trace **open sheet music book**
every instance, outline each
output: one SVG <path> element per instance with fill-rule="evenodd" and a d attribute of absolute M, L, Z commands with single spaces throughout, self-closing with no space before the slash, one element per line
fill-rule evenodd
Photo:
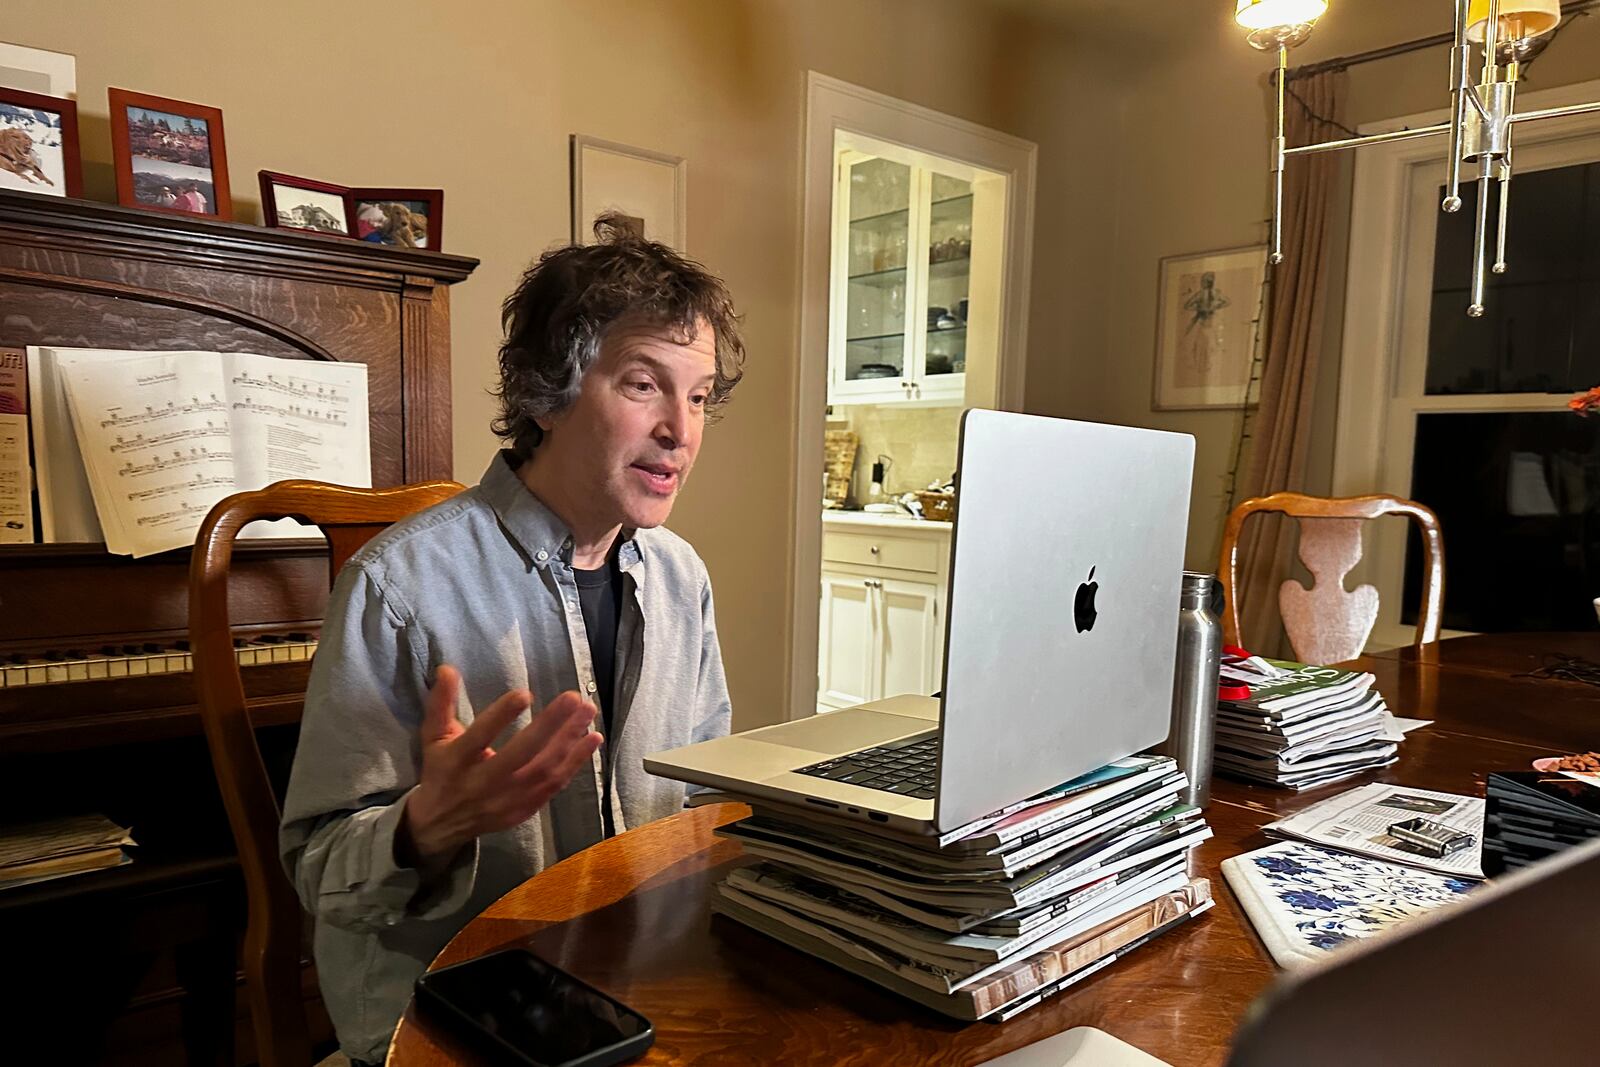
<path fill-rule="evenodd" d="M 109 552 L 140 557 L 192 544 L 203 517 L 222 497 L 290 478 L 309 478 L 362 487 L 371 485 L 366 366 L 280 358 L 247 353 L 114 351 L 86 349 L 29 348 L 42 532 L 46 541 L 104 541 Z M 254 525 L 249 536 L 310 536 L 316 533 L 291 522 Z"/>

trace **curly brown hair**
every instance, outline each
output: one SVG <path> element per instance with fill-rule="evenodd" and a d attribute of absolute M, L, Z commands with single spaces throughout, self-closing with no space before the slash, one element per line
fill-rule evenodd
<path fill-rule="evenodd" d="M 731 296 L 723 282 L 703 267 L 662 244 L 646 240 L 638 233 L 636 220 L 611 212 L 595 219 L 595 244 L 566 246 L 546 252 L 527 271 L 502 306 L 503 342 L 499 350 L 500 383 L 496 391 L 501 410 L 491 427 L 521 459 L 529 458 L 544 436 L 536 420 L 564 410 L 578 399 L 583 373 L 594 363 L 607 332 L 619 322 L 642 322 L 665 329 L 680 345 L 691 342 L 701 319 L 714 331 L 716 375 L 705 406 L 708 420 L 715 418 L 742 376 L 745 350 Z"/>

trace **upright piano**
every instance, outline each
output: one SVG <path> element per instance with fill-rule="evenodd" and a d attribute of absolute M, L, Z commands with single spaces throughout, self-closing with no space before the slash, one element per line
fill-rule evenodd
<path fill-rule="evenodd" d="M 0 934 L 9 968 L 7 1016 L 51 1040 L 53 1061 L 95 1063 L 228 1063 L 253 1059 L 247 1014 L 235 999 L 237 941 L 243 918 L 243 888 L 198 718 L 186 639 L 188 551 L 139 559 L 111 556 L 98 544 L 0 545 L 0 821 L 97 811 L 130 828 L 137 843 L 130 864 L 0 891 Z M 451 476 L 448 286 L 469 277 L 476 259 L 18 192 L 0 191 L 0 345 L 251 352 L 292 358 L 362 362 L 368 367 L 373 482 L 377 487 Z M 230 587 L 235 643 L 265 759 L 280 783 L 287 770 L 327 592 L 325 548 L 316 540 L 241 542 Z"/>

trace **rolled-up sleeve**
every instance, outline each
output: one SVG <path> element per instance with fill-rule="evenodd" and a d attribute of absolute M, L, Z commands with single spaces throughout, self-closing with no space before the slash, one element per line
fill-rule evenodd
<path fill-rule="evenodd" d="M 420 728 L 430 672 L 425 649 L 417 647 L 417 628 L 408 611 L 385 595 L 379 582 L 359 563 L 345 567 L 334 587 L 309 682 L 299 740 L 284 805 L 280 844 L 284 865 L 304 906 L 319 920 L 356 931 L 376 931 L 410 918 L 444 917 L 462 907 L 471 894 L 477 862 L 477 843 L 465 847 L 444 870 L 423 872 L 396 863 L 395 838 L 409 795 L 420 777 Z"/>

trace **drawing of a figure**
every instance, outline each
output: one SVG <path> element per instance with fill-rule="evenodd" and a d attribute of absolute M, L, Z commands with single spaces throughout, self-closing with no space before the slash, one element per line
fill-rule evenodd
<path fill-rule="evenodd" d="M 1180 356 L 1186 367 L 1202 381 L 1209 379 L 1215 359 L 1223 353 L 1223 319 L 1220 312 L 1232 303 L 1217 287 L 1215 272 L 1207 271 L 1200 276 L 1200 286 L 1180 306 L 1186 317 L 1179 345 Z"/>

